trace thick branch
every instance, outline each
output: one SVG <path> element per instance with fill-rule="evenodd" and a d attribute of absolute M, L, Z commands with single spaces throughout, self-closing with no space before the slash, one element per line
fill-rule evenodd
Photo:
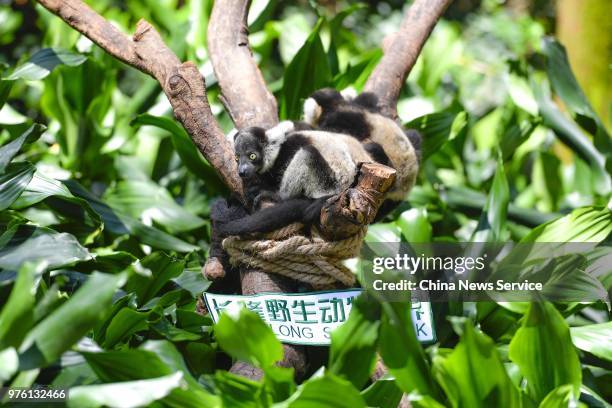
<path fill-rule="evenodd" d="M 216 170 L 220 177 L 232 191 L 242 194 L 242 185 L 237 173 L 232 149 L 218 125 L 210 109 L 207 99 L 204 79 L 192 62 L 182 63 L 164 43 L 159 34 L 150 24 L 143 20 L 138 22 L 133 38 L 127 36 L 80 0 L 36 0 L 44 7 L 58 16 L 68 24 L 98 45 L 112 56 L 137 69 L 152 76 L 160 83 L 174 110 L 175 115 L 189 133 L 197 147 Z"/>
<path fill-rule="evenodd" d="M 261 73 L 254 60 L 248 41 L 247 19 L 250 0 L 216 0 L 213 9 L 208 28 L 208 48 L 214 71 L 222 91 L 222 100 L 237 128 L 242 128 L 255 125 L 267 128 L 274 126 L 278 121 L 276 100 L 267 88 Z"/>
<path fill-rule="evenodd" d="M 249 46 L 247 20 L 250 0 L 215 0 L 208 28 L 208 49 L 213 68 L 222 92 L 221 100 L 238 129 L 250 126 L 272 127 L 278 123 L 278 117 L 276 100 L 267 88 L 261 73 L 254 60 Z M 242 294 L 268 292 L 296 292 L 296 282 L 258 270 L 243 268 L 241 275 Z M 306 359 L 303 347 L 285 344 L 283 361 L 279 365 L 295 368 L 296 378 L 301 378 L 305 371 Z M 232 367 L 231 372 L 253 379 L 259 379 L 262 374 L 260 370 L 244 362 L 238 362 Z M 220 274 L 220 267 L 214 260 L 206 263 L 204 270 L 206 274 Z"/>
<path fill-rule="evenodd" d="M 438 20 L 453 0 L 414 0 L 403 20 L 398 32 L 385 39 L 383 58 L 376 67 L 364 87 L 364 91 L 374 93 L 378 95 L 383 113 L 394 119 L 397 115 L 396 107 L 401 89 L 410 71 L 414 65 L 425 43 Z"/>
<path fill-rule="evenodd" d="M 366 163 L 361 166 L 356 185 L 329 199 L 321 212 L 320 223 L 320 231 L 326 238 L 336 240 L 344 239 L 357 233 L 364 227 L 373 222 L 380 206 L 384 200 L 385 194 L 391 187 L 395 181 L 396 173 L 394 169 L 378 163 Z"/>

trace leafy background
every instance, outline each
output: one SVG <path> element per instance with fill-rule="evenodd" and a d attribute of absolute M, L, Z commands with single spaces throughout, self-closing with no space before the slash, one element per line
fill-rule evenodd
<path fill-rule="evenodd" d="M 157 82 L 117 62 L 39 6 L 20 1 L 0 6 L 0 267 L 0 383 L 12 387 L 40 384 L 71 388 L 69 406 L 233 406 L 324 407 L 395 406 L 405 391 L 414 407 L 505 406 L 606 406 L 612 398 L 612 328 L 608 303 L 530 304 L 449 302 L 434 305 L 439 343 L 422 348 L 411 330 L 408 304 L 364 299 L 356 304 L 348 322 L 334 334 L 325 368 L 313 367 L 304 383 L 295 384 L 291 370 L 273 365 L 282 357 L 282 347 L 256 315 L 237 311 L 213 326 L 211 320 L 194 312 L 196 299 L 209 285 L 199 273 L 209 247 L 209 200 L 226 191 L 173 116 Z M 611 141 L 606 122 L 589 103 L 573 75 L 563 47 L 550 36 L 554 21 L 549 2 L 535 0 L 531 15 L 493 0 L 457 3 L 435 29 L 402 92 L 398 109 L 402 122 L 424 134 L 424 161 L 418 183 L 403 206 L 384 223 L 370 228 L 369 241 L 440 242 L 594 242 L 598 247 L 587 257 L 574 254 L 562 263 L 585 279 L 566 282 L 572 290 L 609 292 L 612 281 L 609 252 L 612 217 L 610 202 Z M 382 53 L 377 44 L 400 24 L 403 2 L 287 2 L 254 0 L 249 19 L 251 44 L 284 118 L 299 118 L 302 98 L 322 86 L 361 88 Z M 217 98 L 219 92 L 206 51 L 206 30 L 211 1 L 98 0 L 89 4 L 128 33 L 141 16 L 153 23 L 180 58 L 195 61 L 206 78 L 213 110 L 226 132 L 233 127 Z M 233 359 L 246 360 L 264 369 L 264 379 L 258 383 L 226 372 Z M 372 384 L 368 379 L 378 352 L 391 372 Z M 551 280 L 562 278 L 568 269 L 554 268 Z"/>

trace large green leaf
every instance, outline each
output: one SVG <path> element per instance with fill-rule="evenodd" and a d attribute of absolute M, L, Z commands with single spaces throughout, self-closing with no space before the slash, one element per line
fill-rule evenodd
<path fill-rule="evenodd" d="M 100 407 L 122 408 L 128 406 L 135 407 L 148 405 L 169 395 L 171 391 L 181 386 L 183 374 L 178 372 L 167 376 L 151 379 L 96 385 L 79 386 L 70 388 L 68 403 L 69 407 L 95 408 Z"/>
<path fill-rule="evenodd" d="M 467 129 L 468 117 L 465 111 L 458 111 L 454 106 L 446 110 L 422 116 L 411 121 L 405 125 L 406 128 L 415 129 L 419 131 L 422 135 L 423 142 L 422 149 L 422 160 L 424 161 L 439 150 L 447 141 L 452 140 L 460 135 Z"/>
<path fill-rule="evenodd" d="M 280 115 L 282 119 L 299 119 L 302 113 L 302 101 L 315 91 L 328 85 L 331 81 L 331 70 L 329 64 L 328 57 L 323 47 L 319 33 L 323 20 L 319 20 L 315 27 L 304 44 L 286 68 L 284 73 L 281 108 Z"/>
<path fill-rule="evenodd" d="M 92 368 L 98 377 L 104 382 L 132 381 L 130 380 L 154 378 L 170 374 L 174 371 L 155 352 L 142 349 L 127 349 L 119 351 L 87 352 L 82 353 L 88 363 Z"/>
<path fill-rule="evenodd" d="M 130 349 L 122 351 L 83 353 L 88 363 L 100 379 L 105 382 L 129 381 L 156 378 L 169 375 L 179 371 L 182 373 L 187 386 L 174 389 L 167 397 L 163 399 L 163 403 L 176 408 L 183 407 L 194 408 L 209 407 L 213 408 L 221 405 L 218 397 L 211 394 L 203 388 L 190 374 L 180 354 L 171 343 L 164 341 L 148 341 L 138 349 Z"/>
<path fill-rule="evenodd" d="M 575 346 L 596 356 L 609 361 L 612 361 L 612 348 L 609 343 L 612 338 L 612 322 L 605 322 L 607 323 L 602 323 L 576 327 L 572 327 L 570 330 L 572 340 Z"/>
<path fill-rule="evenodd" d="M 567 108 L 577 115 L 579 120 L 585 117 L 595 123 L 596 131 L 590 130 L 594 135 L 594 141 L 599 150 L 608 157 L 608 161 L 612 156 L 612 140 L 601 120 L 593 109 L 579 85 L 571 70 L 567 54 L 564 47 L 558 42 L 552 38 L 549 37 L 544 40 L 542 49 L 547 58 L 547 72 L 553 89 L 562 100 Z"/>
<path fill-rule="evenodd" d="M 380 323 L 380 305 L 364 296 L 359 296 L 354 300 L 350 315 L 347 321 L 331 333 L 332 338 L 328 368 L 329 372 L 349 380 L 357 389 L 361 389 L 368 379 L 372 371 L 376 358 L 376 353 L 378 334 Z"/>
<path fill-rule="evenodd" d="M 512 383 L 497 351 L 495 343 L 487 336 L 474 328 L 472 323 L 468 320 L 464 325 L 460 342 L 451 353 L 444 357 L 440 355 L 434 358 L 433 371 L 438 381 L 444 389 L 451 404 L 456 407 L 509 407 L 518 406 L 519 396 L 518 391 Z"/>
<path fill-rule="evenodd" d="M 438 398 L 439 394 L 431 373 L 430 368 L 422 348 L 416 337 L 410 314 L 411 312 L 410 303 L 400 302 L 383 303 L 383 312 L 381 323 L 379 342 L 379 352 L 390 373 L 394 376 L 398 385 L 404 392 L 409 393 L 416 390 L 421 394 Z"/>
<path fill-rule="evenodd" d="M 20 348 L 20 365 L 24 370 L 47 365 L 53 362 L 80 339 L 104 316 L 107 308 L 111 305 L 113 296 L 117 290 L 123 283 L 125 279 L 124 274 L 112 275 L 93 273 L 85 284 L 65 303 L 31 330 L 28 334 Z"/>
<path fill-rule="evenodd" d="M 341 408 L 351 408 L 366 407 L 365 402 L 357 390 L 346 380 L 337 377 L 330 374 L 327 374 L 321 377 L 315 377 L 303 383 L 293 395 L 287 400 L 281 403 L 275 404 L 273 408 L 326 408 L 330 407 Z"/>
<path fill-rule="evenodd" d="M 582 379 L 581 367 L 577 352 L 571 340 L 569 328 L 561 315 L 550 302 L 532 302 L 524 317 L 521 326 L 510 342 L 509 357 L 519 368 L 526 380 L 528 393 L 535 401 L 540 402 L 555 388 L 567 384 L 571 385 L 575 396 L 579 396 L 579 389 Z"/>
<path fill-rule="evenodd" d="M 534 80 L 532 83 L 532 87 L 537 100 L 540 114 L 542 117 L 546 126 L 552 129 L 562 142 L 566 144 L 571 148 L 584 160 L 590 164 L 596 176 L 596 188 L 601 195 L 608 195 L 612 189 L 612 183 L 610 175 L 607 171 L 605 163 L 606 160 L 602 153 L 597 150 L 591 141 L 576 124 L 565 116 L 554 103 L 547 88 L 547 84 L 543 81 L 538 82 Z"/>
<path fill-rule="evenodd" d="M 396 408 L 401 400 L 403 393 L 398 387 L 394 379 L 392 378 L 386 378 L 384 377 L 374 382 L 368 387 L 361 392 L 361 394 L 367 405 L 371 407 L 392 408 Z"/>
<path fill-rule="evenodd" d="M 5 168 L 13 158 L 20 150 L 26 141 L 31 143 L 40 137 L 41 134 L 46 130 L 45 126 L 38 124 L 33 124 L 20 136 L 7 144 L 0 147 L 0 173 L 4 172 Z"/>
<path fill-rule="evenodd" d="M 489 193 L 485 207 L 476 229 L 471 238 L 471 242 L 498 242 L 503 240 L 507 213 L 510 196 L 509 188 L 504 169 L 503 161 L 499 158 L 497 162 L 497 167 Z"/>
<path fill-rule="evenodd" d="M 445 406 L 438 402 L 434 399 L 428 396 L 421 395 L 416 392 L 412 392 L 409 396 L 408 395 L 411 407 L 418 408 L 444 408 Z"/>
<path fill-rule="evenodd" d="M 10 94 L 14 81 L 0 79 L 0 111 L 6 102 Z"/>
<path fill-rule="evenodd" d="M 36 301 L 37 277 L 41 275 L 46 265 L 44 261 L 40 263 L 26 263 L 19 269 L 16 280 L 10 295 L 0 314 L 0 350 L 9 347 L 18 347 L 34 323 L 34 308 Z"/>
<path fill-rule="evenodd" d="M 212 186 L 215 191 L 223 191 L 225 187 L 217 174 L 211 165 L 203 158 L 190 137 L 183 127 L 179 126 L 176 122 L 170 118 L 151 115 L 149 114 L 143 114 L 136 117 L 130 124 L 138 126 L 149 125 L 154 126 L 165 130 L 170 133 L 173 146 L 184 164 L 192 173 L 206 182 L 206 184 Z"/>
<path fill-rule="evenodd" d="M 556 299 L 568 301 L 575 301 L 594 302 L 598 300 L 606 300 L 608 297 L 607 292 L 600 281 L 595 277 L 586 272 L 587 266 L 587 260 L 583 255 L 577 254 L 569 254 L 565 256 L 558 256 L 550 260 L 544 260 L 542 268 L 532 275 L 526 275 L 527 280 L 536 281 L 541 281 L 541 278 L 546 277 L 541 294 L 549 299 Z"/>
<path fill-rule="evenodd" d="M 454 209 L 477 211 L 481 210 L 486 205 L 487 199 L 486 195 L 482 193 L 463 186 L 451 187 L 443 193 L 444 202 Z M 561 214 L 555 213 L 545 213 L 527 208 L 519 207 L 511 202 L 508 207 L 507 215 L 509 219 L 531 226 L 536 226 L 554 219 Z"/>
<path fill-rule="evenodd" d="M 105 348 L 111 348 L 120 341 L 139 331 L 148 328 L 147 321 L 149 313 L 139 312 L 128 307 L 124 307 L 114 316 L 106 330 L 106 333 L 103 344 Z"/>
<path fill-rule="evenodd" d="M 133 217 L 148 218 L 164 226 L 171 232 L 181 232 L 195 229 L 205 225 L 205 221 L 199 217 L 186 210 L 174 201 L 169 192 L 152 181 L 138 180 L 126 180 L 118 183 L 114 188 L 107 191 L 104 197 L 106 202 L 114 209 L 119 212 Z"/>
<path fill-rule="evenodd" d="M 382 57 L 383 53 L 379 48 L 360 55 L 358 61 L 349 65 L 344 72 L 339 73 L 334 79 L 334 85 L 336 89 L 344 89 L 350 86 L 354 88 L 358 91 L 361 91 L 370 75 L 375 68 Z"/>
<path fill-rule="evenodd" d="M 500 141 L 500 145 L 499 148 L 502 153 L 503 160 L 508 160 L 515 153 L 517 148 L 528 139 L 537 127 L 537 122 L 534 120 L 524 120 L 519 122 L 516 116 L 516 109 L 513 116 L 504 131 L 504 133 L 499 137 Z"/>
<path fill-rule="evenodd" d="M 46 176 L 41 171 L 37 170 L 26 188 L 16 201 L 12 204 L 11 208 L 19 209 L 31 206 L 44 200 L 47 205 L 62 216 L 70 219 L 77 224 L 78 230 L 85 227 L 89 230 L 93 230 L 92 235 L 96 235 L 102 228 L 102 220 L 98 213 L 95 212 L 88 202 L 73 195 L 64 184 L 59 181 Z"/>
<path fill-rule="evenodd" d="M 288 399 L 295 391 L 296 387 L 294 377 L 294 369 L 273 365 L 264 369 L 264 389 L 273 402 L 279 402 Z"/>
<path fill-rule="evenodd" d="M 263 368 L 271 365 L 283 358 L 283 349 L 281 344 L 275 336 L 271 329 L 260 319 L 258 315 L 244 308 L 227 310 L 222 314 L 214 329 L 217 340 L 221 348 L 233 357 L 239 360 L 251 363 Z"/>
<path fill-rule="evenodd" d="M 9 80 L 23 79 L 28 80 L 37 80 L 45 78 L 57 65 L 77 66 L 85 62 L 87 58 L 80 54 L 74 53 L 64 49 L 54 48 L 44 48 L 32 55 L 26 63 L 16 68 L 11 75 L 5 78 Z"/>
<path fill-rule="evenodd" d="M 431 241 L 432 235 L 432 226 L 428 219 L 427 209 L 423 208 L 413 208 L 403 212 L 396 222 L 405 240 L 410 243 L 427 243 Z"/>
<path fill-rule="evenodd" d="M 578 400 L 573 389 L 572 385 L 566 384 L 567 385 L 560 386 L 551 391 L 546 397 L 539 405 L 539 408 L 558 408 L 565 407 L 569 408 L 578 406 Z"/>
<path fill-rule="evenodd" d="M 0 211 L 4 210 L 10 206 L 22 193 L 30 182 L 35 172 L 35 168 L 31 163 L 24 162 L 8 165 L 4 174 L 0 175 Z"/>
<path fill-rule="evenodd" d="M 264 391 L 262 383 L 228 372 L 219 370 L 215 374 L 214 380 L 217 392 L 222 400 L 224 407 L 234 407 L 241 408 L 270 406 L 270 402 L 267 395 Z"/>
<path fill-rule="evenodd" d="M 547 211 L 553 211 L 557 210 L 560 201 L 564 194 L 561 173 L 562 167 L 561 162 L 557 156 L 548 152 L 539 152 L 536 158 L 532 173 L 533 187 L 535 193 L 541 202 L 541 206 Z"/>
<path fill-rule="evenodd" d="M 605 207 L 583 207 L 575 210 L 563 217 L 539 226 L 521 240 L 522 243 L 541 242 L 545 243 L 550 242 L 600 242 L 606 239 L 612 231 L 612 211 Z"/>
<path fill-rule="evenodd" d="M 101 200 L 93 195 L 76 182 L 69 180 L 64 183 L 74 195 L 87 201 L 91 206 L 101 217 L 104 222 L 105 229 L 117 234 L 133 234 L 145 244 L 162 249 L 173 250 L 179 252 L 191 252 L 199 249 L 199 247 L 188 243 L 151 226 L 148 226 L 137 220 L 127 215 L 115 211 Z"/>
<path fill-rule="evenodd" d="M 91 259 L 91 254 L 69 233 L 59 233 L 47 228 L 40 228 L 29 225 L 20 225 L 9 228 L 0 238 L 0 268 L 16 271 L 26 262 L 45 261 L 49 270 L 62 266 L 70 265 L 80 261 Z"/>
<path fill-rule="evenodd" d="M 211 282 L 204 278 L 201 272 L 201 264 L 195 253 L 188 256 L 184 270 L 178 277 L 172 279 L 172 281 L 183 289 L 190 292 L 194 298 L 200 295 L 210 286 Z"/>
<path fill-rule="evenodd" d="M 37 171 L 26 189 L 19 199 L 13 206 L 15 208 L 24 208 L 35 204 L 49 197 L 55 196 L 59 197 L 72 199 L 75 198 L 70 192 L 66 186 L 59 181 L 49 177 L 39 171 Z"/>
<path fill-rule="evenodd" d="M 78 66 L 67 69 L 56 69 L 45 81 L 45 85 L 40 102 L 40 106 L 45 114 L 60 123 L 60 128 L 55 134 L 55 140 L 60 148 L 60 158 L 63 168 L 74 170 L 83 171 L 90 176 L 107 174 L 108 157 L 103 154 L 103 148 L 110 130 L 103 122 L 112 107 L 112 99 L 117 75 L 108 75 L 112 70 L 111 66 L 102 60 L 91 58 Z M 122 128 L 122 122 L 119 115 L 117 126 Z"/>
<path fill-rule="evenodd" d="M 166 318 L 162 317 L 152 324 L 151 323 L 151 328 L 156 332 L 161 335 L 165 338 L 173 342 L 190 341 L 196 341 L 202 338 L 202 333 L 193 333 L 192 331 L 184 330 L 175 326 L 175 325 Z"/>
<path fill-rule="evenodd" d="M 165 285 L 173 278 L 179 276 L 183 269 L 184 265 L 184 261 L 169 256 L 160 252 L 156 252 L 142 259 L 141 264 L 151 274 L 133 274 L 129 279 L 126 285 L 126 289 L 136 294 L 140 306 L 144 305 L 151 299 L 156 296 L 161 289 Z"/>

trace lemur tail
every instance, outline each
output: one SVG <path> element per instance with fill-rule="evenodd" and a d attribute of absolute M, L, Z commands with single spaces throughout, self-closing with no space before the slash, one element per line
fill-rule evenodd
<path fill-rule="evenodd" d="M 240 235 L 255 233 L 264 233 L 273 231 L 295 222 L 300 222 L 306 225 L 311 225 L 318 222 L 321 210 L 329 196 L 316 199 L 303 198 L 289 199 L 273 206 L 262 209 L 252 214 L 239 219 L 224 223 L 218 223 L 216 226 L 217 233 L 221 236 Z"/>

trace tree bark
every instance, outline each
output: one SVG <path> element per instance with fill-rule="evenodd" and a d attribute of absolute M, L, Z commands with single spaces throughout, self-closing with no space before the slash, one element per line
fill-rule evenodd
<path fill-rule="evenodd" d="M 365 226 L 374 221 L 378 210 L 384 199 L 384 195 L 392 186 L 395 181 L 396 171 L 389 167 L 374 163 L 364 163 L 360 169 L 357 185 L 331 198 L 321 212 L 320 224 L 321 223 L 320 231 L 326 239 L 341 240 L 356 234 Z"/>
<path fill-rule="evenodd" d="M 399 31 L 386 38 L 383 44 L 383 57 L 370 76 L 365 85 L 364 91 L 374 93 L 379 97 L 379 101 L 383 114 L 395 119 L 397 115 L 397 102 L 402 88 L 410 71 L 414 65 L 425 43 L 438 20 L 453 0 L 414 0 L 402 22 Z"/>
<path fill-rule="evenodd" d="M 238 176 L 233 151 L 216 121 L 207 100 L 205 82 L 195 65 L 190 62 L 182 63 L 178 58 L 165 44 L 156 30 L 146 20 L 140 20 L 131 39 L 80 0 L 36 0 L 44 7 L 91 40 L 115 58 L 153 77 L 158 81 L 173 107 L 175 115 L 190 135 L 197 147 L 211 164 L 225 184 L 233 191 L 242 194 L 242 184 Z"/>
<path fill-rule="evenodd" d="M 250 126 L 259 126 L 268 129 L 278 123 L 278 117 L 276 100 L 267 88 L 262 75 L 253 58 L 248 39 L 248 31 L 247 20 L 250 1 L 244 0 L 215 0 L 208 28 L 208 47 L 213 68 L 222 90 L 221 100 L 238 129 Z"/>

